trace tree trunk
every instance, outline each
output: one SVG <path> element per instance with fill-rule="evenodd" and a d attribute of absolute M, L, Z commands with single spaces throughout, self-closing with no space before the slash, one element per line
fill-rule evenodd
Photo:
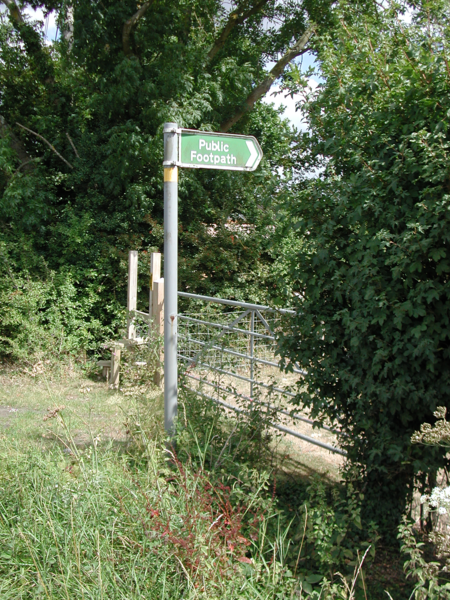
<path fill-rule="evenodd" d="M 315 31 L 311 28 L 306 31 L 295 45 L 289 49 L 277 63 L 270 72 L 267 78 L 251 92 L 242 105 L 234 114 L 234 115 L 222 123 L 220 130 L 222 132 L 227 132 L 247 113 L 252 109 L 257 100 L 267 93 L 274 82 L 282 73 L 287 64 L 296 57 L 304 53 L 308 50 L 306 46 L 309 40 Z"/>

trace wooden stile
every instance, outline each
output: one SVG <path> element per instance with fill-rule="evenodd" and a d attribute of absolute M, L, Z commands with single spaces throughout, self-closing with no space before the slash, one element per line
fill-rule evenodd
<path fill-rule="evenodd" d="M 138 251 L 129 251 L 128 285 L 127 306 L 128 313 L 126 338 L 117 343 L 113 343 L 111 361 L 98 361 L 98 366 L 102 368 L 103 376 L 106 376 L 111 387 L 118 388 L 120 379 L 120 364 L 122 347 L 125 351 L 128 346 L 147 342 L 143 339 L 136 339 L 135 317 L 137 313 L 146 320 L 150 317 L 148 336 L 150 341 L 164 334 L 164 280 L 161 276 L 161 253 L 151 253 L 151 265 L 149 299 L 149 314 L 143 313 L 137 310 Z M 162 380 L 162 369 L 163 357 L 162 352 L 159 357 L 160 363 L 155 372 L 154 380 L 155 384 L 160 385 Z"/>
<path fill-rule="evenodd" d="M 111 360 L 110 384 L 113 388 L 118 388 L 119 384 L 120 376 L 120 368 L 121 348 L 116 347 L 112 349 Z"/>
<path fill-rule="evenodd" d="M 151 253 L 150 275 L 149 296 L 149 314 L 152 315 L 153 311 L 152 304 L 153 306 L 153 283 L 161 278 L 161 253 Z"/>

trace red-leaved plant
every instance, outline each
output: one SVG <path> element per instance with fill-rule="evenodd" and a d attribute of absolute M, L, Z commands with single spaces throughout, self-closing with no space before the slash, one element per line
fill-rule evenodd
<path fill-rule="evenodd" d="M 253 541 L 258 540 L 258 531 L 267 511 L 267 507 L 259 509 L 248 504 L 249 496 L 246 494 L 247 504 L 237 498 L 233 488 L 218 481 L 212 484 L 205 470 L 201 468 L 192 473 L 187 471 L 176 455 L 172 455 L 172 468 L 168 476 L 158 478 L 156 487 L 146 491 L 138 481 L 133 481 L 135 493 L 133 506 L 120 500 L 123 511 L 148 538 L 159 541 L 165 548 L 165 552 L 177 560 L 186 577 L 197 587 L 205 585 L 205 574 L 208 574 L 209 583 L 231 576 L 239 570 L 239 563 L 253 564 L 253 560 L 248 554 Z M 159 552 L 161 548 L 153 547 L 153 552 Z M 166 500 L 169 494 L 171 498 L 170 504 Z"/>

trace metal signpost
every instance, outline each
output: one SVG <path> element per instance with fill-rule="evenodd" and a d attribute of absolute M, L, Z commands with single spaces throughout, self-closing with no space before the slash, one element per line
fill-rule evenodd
<path fill-rule="evenodd" d="M 164 327 L 164 390 L 165 430 L 171 438 L 175 434 L 174 423 L 177 412 L 177 385 L 178 381 L 177 364 L 178 265 L 178 167 L 187 168 L 200 168 L 241 171 L 252 171 L 256 169 L 262 158 L 263 153 L 256 139 L 252 136 L 212 133 L 178 128 L 176 123 L 164 123 L 164 131 L 164 288 L 165 304 Z"/>

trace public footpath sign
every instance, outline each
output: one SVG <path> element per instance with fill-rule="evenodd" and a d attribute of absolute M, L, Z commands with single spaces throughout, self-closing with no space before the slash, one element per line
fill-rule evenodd
<path fill-rule="evenodd" d="M 263 154 L 258 142 L 253 136 L 234 135 L 204 132 L 193 130 L 181 129 L 180 134 L 178 167 L 245 171 L 254 171 L 260 163 Z"/>
<path fill-rule="evenodd" d="M 256 139 L 251 136 L 247 136 L 213 133 L 178 128 L 177 123 L 164 123 L 164 297 L 164 419 L 166 432 L 170 438 L 174 437 L 177 412 L 177 389 L 178 381 L 177 358 L 178 275 L 178 167 L 187 168 L 199 168 L 240 171 L 254 171 L 261 161 L 263 153 Z"/>

